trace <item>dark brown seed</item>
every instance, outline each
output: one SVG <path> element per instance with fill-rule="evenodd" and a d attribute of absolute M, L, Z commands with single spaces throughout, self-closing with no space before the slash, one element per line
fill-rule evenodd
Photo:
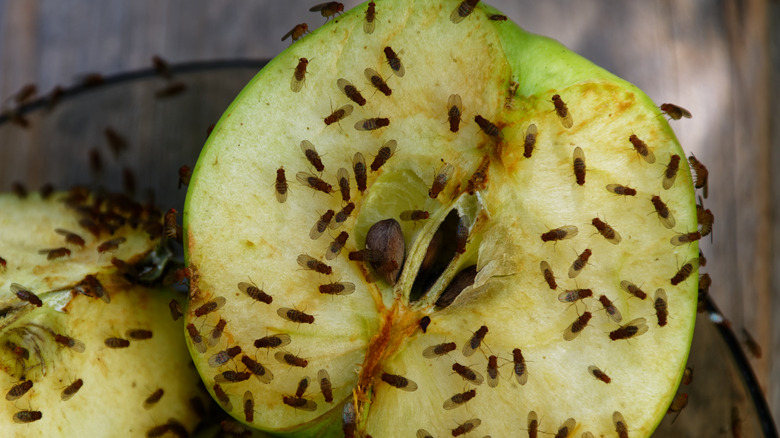
<path fill-rule="evenodd" d="M 371 226 L 367 233 L 365 242 L 367 250 L 378 251 L 385 255 L 383 263 L 371 263 L 372 266 L 381 277 L 391 285 L 395 284 L 400 273 L 404 261 L 405 255 L 404 239 L 400 224 L 393 218 L 380 221 Z"/>
<path fill-rule="evenodd" d="M 450 305 L 460 294 L 464 289 L 474 284 L 477 273 L 477 269 L 476 265 L 472 265 L 465 268 L 455 276 L 441 295 L 440 295 L 435 304 L 438 308 L 444 308 Z"/>
<path fill-rule="evenodd" d="M 429 316 L 425 316 L 420 320 L 419 325 L 423 333 L 426 333 L 427 331 L 428 326 L 430 325 L 431 319 Z"/>

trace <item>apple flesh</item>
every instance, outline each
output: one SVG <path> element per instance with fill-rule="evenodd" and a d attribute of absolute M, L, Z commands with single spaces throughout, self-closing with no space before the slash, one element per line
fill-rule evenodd
<path fill-rule="evenodd" d="M 133 268 L 154 250 L 160 239 L 151 239 L 146 229 L 159 236 L 154 230 L 162 227 L 160 215 L 121 196 L 96 197 L 85 190 L 77 189 L 67 193 L 55 193 L 45 198 L 35 193 L 22 198 L 9 194 L 0 194 L 0 255 L 4 261 L 0 274 L 0 384 L 6 399 L 0 408 L 4 436 L 15 437 L 45 436 L 146 436 L 156 430 L 192 432 L 201 419 L 193 405 L 203 406 L 208 399 L 198 385 L 199 379 L 181 336 L 182 320 L 173 321 L 168 304 L 179 297 L 173 290 L 128 281 L 127 267 Z M 114 257 L 127 263 L 122 271 L 111 263 Z M 103 245 L 110 240 L 122 241 L 114 245 Z"/>
<path fill-rule="evenodd" d="M 510 22 L 490 19 L 497 11 L 480 3 L 470 14 L 468 5 L 400 0 L 376 4 L 376 23 L 368 34 L 364 4 L 295 43 L 263 69 L 231 105 L 213 131 L 193 172 L 184 215 L 186 256 L 193 275 L 187 319 L 204 338 L 223 320 L 225 332 L 213 346 L 187 340 L 207 389 L 237 419 L 268 432 L 293 435 L 454 436 L 473 430 L 481 435 L 510 436 L 533 427 L 530 420 L 538 417 L 538 430 L 568 436 L 615 434 L 624 426 L 634 436 L 649 436 L 662 418 L 680 380 L 690 346 L 696 307 L 697 260 L 696 225 L 694 189 L 690 174 L 683 151 L 661 112 L 643 92 L 549 39 L 525 32 Z M 242 352 L 222 365 L 212 367 L 211 358 L 238 345 Z M 390 95 L 371 85 L 374 71 L 388 84 Z M 243 381 L 225 379 L 236 370 L 249 373 Z M 362 106 L 346 83 L 352 83 L 366 101 Z M 250 417 L 241 407 L 248 397 L 255 408 Z M 360 190 L 363 161 L 366 169 L 366 190 Z M 247 364 L 260 363 L 265 374 L 259 375 Z M 318 222 L 331 216 L 329 226 L 317 231 Z M 342 223 L 334 220 L 346 209 L 349 213 Z M 455 350 L 435 347 L 455 342 Z M 349 184 L 342 196 L 340 180 Z M 323 293 L 343 287 L 342 294 Z"/>

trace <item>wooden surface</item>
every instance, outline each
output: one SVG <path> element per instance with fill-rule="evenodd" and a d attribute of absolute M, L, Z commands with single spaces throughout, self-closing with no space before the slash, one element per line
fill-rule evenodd
<path fill-rule="evenodd" d="M 710 196 L 704 203 L 716 216 L 714 238 L 702 244 L 713 286 L 711 292 L 737 331 L 747 328 L 763 348 L 764 358 L 751 361 L 777 419 L 780 412 L 780 323 L 772 321 L 780 309 L 778 251 L 773 245 L 780 237 L 777 225 L 780 214 L 780 178 L 773 177 L 774 169 L 780 168 L 778 123 L 778 35 L 769 31 L 780 15 L 776 4 L 765 0 L 729 1 L 693 0 L 682 1 L 658 0 L 637 2 L 549 0 L 544 2 L 506 0 L 491 2 L 526 29 L 552 37 L 645 90 L 657 103 L 674 102 L 692 111 L 694 119 L 671 122 L 685 149 L 703 161 L 710 169 Z M 42 94 L 58 84 L 71 84 L 83 73 L 96 72 L 107 74 L 149 66 L 151 55 L 159 54 L 171 62 L 233 58 L 270 58 L 289 45 L 279 38 L 300 21 L 316 27 L 325 20 L 308 10 L 311 2 L 267 0 L 172 0 L 168 1 L 0 0 L 0 99 L 10 96 L 27 83 L 37 83 Z M 48 148 L 46 153 L 27 146 L 38 140 L 23 132 L 15 134 L 14 143 L 0 142 L 0 188 L 7 189 L 13 180 L 27 181 L 34 187 L 53 175 L 41 161 L 86 154 L 82 151 Z M 59 173 L 60 183 L 79 181 L 79 174 Z M 99 133 L 84 140 L 84 147 L 95 147 L 101 140 Z M 199 136 L 189 148 L 187 161 L 197 156 Z M 151 186 L 164 183 L 153 179 Z"/>

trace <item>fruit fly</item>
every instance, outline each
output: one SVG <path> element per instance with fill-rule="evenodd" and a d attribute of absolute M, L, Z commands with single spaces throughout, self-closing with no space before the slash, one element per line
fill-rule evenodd
<path fill-rule="evenodd" d="M 65 237 L 66 243 L 83 248 L 85 244 L 84 239 L 79 235 L 70 231 L 60 228 L 56 228 L 55 232 Z"/>
<path fill-rule="evenodd" d="M 332 275 L 332 268 L 324 263 L 317 260 L 312 257 L 305 254 L 300 254 L 297 258 L 298 264 L 305 269 L 314 271 L 321 274 L 328 275 Z"/>
<path fill-rule="evenodd" d="M 748 331 L 743 327 L 742 331 L 744 338 L 745 345 L 753 356 L 757 359 L 760 359 L 762 356 L 762 351 L 761 347 L 758 343 Z"/>
<path fill-rule="evenodd" d="M 465 357 L 468 357 L 474 354 L 475 351 L 479 348 L 485 337 L 488 332 L 488 327 L 484 325 L 477 330 L 469 340 L 463 347 L 462 352 Z"/>
<path fill-rule="evenodd" d="M 285 171 L 283 167 L 281 167 L 277 170 L 277 174 L 275 184 L 275 195 L 278 202 L 283 203 L 286 201 L 288 192 L 288 183 L 285 175 Z"/>
<path fill-rule="evenodd" d="M 353 170 L 355 174 L 355 178 L 358 189 L 361 193 L 365 192 L 367 185 L 367 170 L 365 158 L 361 152 L 356 152 L 353 157 L 352 163 L 353 165 Z"/>
<path fill-rule="evenodd" d="M 208 338 L 208 344 L 211 348 L 218 343 L 221 337 L 226 326 L 226 320 L 220 319 L 214 328 L 213 328 L 211 333 Z"/>
<path fill-rule="evenodd" d="M 654 300 L 654 309 L 655 309 L 658 322 L 658 325 L 662 327 L 667 324 L 668 313 L 668 309 L 667 296 L 664 289 L 660 288 L 656 290 Z"/>
<path fill-rule="evenodd" d="M 732 406 L 731 411 L 731 432 L 733 438 L 742 438 L 742 420 L 739 413 L 737 406 Z"/>
<path fill-rule="evenodd" d="M 348 295 L 353 293 L 355 289 L 355 285 L 350 282 L 335 282 L 337 283 L 332 283 L 320 285 L 319 288 L 320 293 L 330 295 Z"/>
<path fill-rule="evenodd" d="M 43 303 L 39 297 L 34 293 L 27 288 L 17 283 L 12 283 L 10 286 L 10 290 L 21 300 L 29 303 L 37 307 L 41 307 Z"/>
<path fill-rule="evenodd" d="M 695 232 L 689 233 L 684 233 L 673 236 L 670 241 L 672 245 L 679 246 L 686 244 L 689 244 L 696 241 L 701 239 L 702 235 L 699 231 Z"/>
<path fill-rule="evenodd" d="M 480 115 L 476 115 L 474 119 L 477 124 L 483 132 L 494 140 L 499 141 L 503 138 L 503 136 L 500 130 L 496 125 Z"/>
<path fill-rule="evenodd" d="M 539 423 L 538 416 L 535 411 L 530 411 L 527 417 L 527 427 L 529 438 L 537 438 L 538 434 L 538 429 Z"/>
<path fill-rule="evenodd" d="M 378 90 L 387 96 L 391 95 L 392 91 L 384 80 L 375 70 L 370 68 L 366 68 L 364 73 L 369 82 Z"/>
<path fill-rule="evenodd" d="M 66 401 L 73 397 L 81 388 L 83 385 L 83 380 L 79 378 L 62 390 L 61 395 L 61 400 Z"/>
<path fill-rule="evenodd" d="M 378 151 L 370 167 L 372 171 L 376 172 L 381 167 L 385 164 L 387 160 L 393 156 L 397 147 L 397 144 L 395 140 L 389 140 L 383 144 Z"/>
<path fill-rule="evenodd" d="M 592 316 L 591 313 L 586 311 L 573 322 L 564 332 L 563 336 L 564 340 L 570 341 L 575 339 L 584 329 L 587 325 Z"/>
<path fill-rule="evenodd" d="M 591 289 L 575 289 L 573 290 L 567 290 L 559 294 L 558 299 L 560 302 L 569 303 L 573 303 L 579 300 L 590 297 L 594 294 Z"/>
<path fill-rule="evenodd" d="M 353 83 L 348 80 L 340 77 L 337 81 L 337 85 L 340 90 L 351 100 L 356 103 L 360 106 L 365 106 L 366 100 L 353 84 Z"/>
<path fill-rule="evenodd" d="M 15 385 L 7 392 L 6 396 L 6 400 L 11 401 L 15 400 L 25 395 L 33 386 L 33 381 L 29 380 L 25 380 L 20 383 Z"/>
<path fill-rule="evenodd" d="M 623 185 L 617 184 L 608 184 L 606 187 L 607 190 L 612 193 L 623 196 L 636 196 L 636 189 L 631 188 Z"/>
<path fill-rule="evenodd" d="M 342 231 L 334 240 L 329 246 L 325 256 L 327 260 L 332 260 L 336 258 L 346 243 L 349 235 L 346 231 Z"/>
<path fill-rule="evenodd" d="M 445 187 L 449 180 L 453 176 L 454 172 L 454 165 L 445 162 L 434 177 L 433 182 L 430 189 L 428 194 L 430 198 L 435 199 L 441 192 Z"/>
<path fill-rule="evenodd" d="M 660 106 L 661 111 L 665 112 L 671 119 L 675 120 L 679 120 L 684 117 L 685 118 L 690 118 L 692 117 L 691 113 L 687 110 L 677 105 L 669 103 L 665 103 Z"/>
<path fill-rule="evenodd" d="M 611 378 L 604 372 L 596 366 L 592 365 L 588 367 L 588 372 L 594 377 L 602 382 L 607 384 L 611 383 Z"/>
<path fill-rule="evenodd" d="M 104 340 L 104 345 L 110 348 L 115 349 L 127 348 L 130 344 L 130 341 L 122 338 L 116 337 L 109 337 Z"/>
<path fill-rule="evenodd" d="M 287 405 L 296 409 L 301 409 L 307 411 L 316 411 L 317 407 L 316 403 L 313 401 L 299 397 L 283 396 L 283 404 Z"/>
<path fill-rule="evenodd" d="M 652 196 L 651 201 L 653 203 L 655 210 L 658 215 L 660 221 L 666 228 L 671 229 L 675 226 L 676 222 L 674 217 L 667 205 L 663 202 L 659 196 L 656 195 Z"/>
<path fill-rule="evenodd" d="M 143 406 L 147 411 L 156 405 L 164 395 L 164 389 L 160 388 L 155 390 L 152 394 L 145 399 L 143 403 Z"/>
<path fill-rule="evenodd" d="M 677 418 L 682 410 L 687 406 L 688 402 L 688 393 L 680 393 L 675 396 L 670 405 L 668 409 L 667 413 L 677 413 L 672 421 L 673 423 Z"/>
<path fill-rule="evenodd" d="M 192 174 L 192 171 L 188 165 L 184 165 L 179 168 L 178 173 L 179 177 L 178 184 L 178 189 L 181 189 L 182 185 L 189 185 Z"/>
<path fill-rule="evenodd" d="M 356 206 L 353 202 L 349 202 L 345 207 L 335 214 L 334 219 L 329 225 L 331 229 L 336 229 L 342 225 L 348 218 Z"/>
<path fill-rule="evenodd" d="M 363 24 L 363 28 L 365 33 L 372 34 L 375 28 L 375 21 L 376 15 L 375 6 L 375 2 L 372 1 L 368 3 L 367 9 L 365 15 L 365 20 Z"/>
<path fill-rule="evenodd" d="M 354 128 L 360 131 L 371 131 L 385 127 L 389 126 L 390 122 L 389 118 L 370 118 L 366 119 L 362 119 L 355 123 Z"/>
<path fill-rule="evenodd" d="M 316 176 L 308 172 L 300 171 L 296 174 L 296 179 L 302 184 L 315 190 L 328 194 L 332 192 L 332 186 L 328 183 Z"/>
<path fill-rule="evenodd" d="M 666 168 L 664 175 L 662 184 L 664 189 L 670 189 L 673 185 L 675 181 L 679 168 L 679 164 L 681 159 L 679 155 L 675 154 L 670 157 L 670 161 Z"/>
<path fill-rule="evenodd" d="M 333 16 L 342 12 L 344 8 L 343 4 L 339 2 L 331 1 L 333 2 L 327 2 L 316 5 L 310 8 L 309 12 L 320 12 L 322 16 L 326 18 L 326 22 Z"/>
<path fill-rule="evenodd" d="M 588 261 L 592 254 L 592 251 L 589 249 L 585 249 L 572 264 L 568 272 L 569 278 L 574 278 L 578 276 L 587 264 Z"/>
<path fill-rule="evenodd" d="M 170 209 L 164 216 L 164 234 L 167 238 L 181 242 L 182 237 L 182 227 L 177 224 L 177 218 L 176 220 L 177 211 L 174 209 Z"/>
<path fill-rule="evenodd" d="M 558 288 L 553 271 L 550 265 L 547 261 L 540 261 L 540 269 L 543 275 L 545 280 L 550 288 L 550 289 L 554 290 Z"/>
<path fill-rule="evenodd" d="M 277 314 L 282 318 L 289 321 L 299 323 L 313 324 L 314 320 L 314 316 L 310 315 L 298 310 L 282 307 L 277 310 Z"/>
<path fill-rule="evenodd" d="M 592 225 L 596 228 L 599 233 L 611 243 L 616 245 L 620 243 L 622 239 L 619 233 L 606 223 L 598 218 L 592 218 Z"/>
<path fill-rule="evenodd" d="M 326 369 L 320 369 L 318 372 L 318 380 L 320 387 L 322 393 L 326 403 L 332 403 L 333 399 L 332 389 L 332 385 L 329 374 Z"/>
<path fill-rule="evenodd" d="M 698 258 L 694 258 L 686 262 L 670 280 L 671 284 L 676 286 L 678 284 L 684 281 L 692 274 L 694 270 L 698 268 Z"/>
<path fill-rule="evenodd" d="M 353 110 L 353 106 L 350 104 L 346 104 L 332 112 L 330 115 L 324 118 L 324 122 L 326 125 L 330 125 L 334 123 L 338 122 L 351 114 Z"/>
<path fill-rule="evenodd" d="M 655 163 L 655 156 L 653 152 L 648 148 L 645 142 L 640 139 L 633 133 L 629 138 L 629 140 L 635 150 L 646 162 L 650 164 Z"/>
<path fill-rule="evenodd" d="M 488 364 L 486 369 L 488 384 L 491 387 L 496 387 L 499 382 L 499 373 L 497 361 L 499 359 L 494 355 L 490 355 L 488 358 Z"/>
<path fill-rule="evenodd" d="M 430 217 L 430 213 L 424 210 L 406 210 L 401 212 L 399 216 L 401 220 L 406 221 L 415 221 L 415 222 L 428 219 Z"/>
<path fill-rule="evenodd" d="M 279 351 L 275 353 L 274 357 L 281 363 L 287 364 L 291 366 L 305 368 L 308 364 L 308 360 L 286 352 Z"/>
<path fill-rule="evenodd" d="M 688 160 L 695 173 L 695 189 L 704 188 L 703 192 L 704 198 L 707 198 L 708 192 L 708 170 L 692 153 L 688 158 Z"/>
<path fill-rule="evenodd" d="M 384 49 L 384 53 L 386 57 L 388 64 L 398 77 L 403 77 L 405 73 L 405 69 L 400 59 L 394 50 L 387 45 Z"/>
<path fill-rule="evenodd" d="M 208 363 L 211 367 L 215 368 L 220 367 L 239 354 L 242 353 L 242 348 L 239 346 L 233 346 L 219 352 L 213 355 L 209 358 Z"/>
<path fill-rule="evenodd" d="M 266 368 L 258 362 L 243 354 L 241 361 L 254 376 L 258 378 L 262 383 L 268 384 L 273 380 L 273 375 L 270 370 Z"/>
<path fill-rule="evenodd" d="M 112 252 L 118 250 L 119 245 L 126 241 L 126 237 L 119 237 L 102 242 L 97 248 L 97 253 Z"/>
<path fill-rule="evenodd" d="M 577 184 L 581 186 L 585 184 L 586 169 L 585 158 L 584 153 L 578 145 L 573 152 L 573 169 L 575 176 Z"/>
<path fill-rule="evenodd" d="M 85 351 L 85 347 L 84 343 L 74 338 L 64 335 L 58 334 L 54 334 L 54 338 L 57 343 L 75 352 L 82 353 Z"/>
<path fill-rule="evenodd" d="M 533 123 L 528 126 L 526 131 L 526 135 L 524 141 L 524 158 L 531 158 L 532 154 L 536 144 L 536 140 L 538 132 L 537 126 Z"/>
<path fill-rule="evenodd" d="M 250 372 L 239 372 L 228 370 L 216 375 L 215 377 L 215 381 L 221 383 L 235 383 L 242 382 L 247 380 L 251 377 L 252 373 Z"/>
<path fill-rule="evenodd" d="M 573 225 L 566 225 L 549 231 L 541 234 L 541 240 L 544 242 L 557 241 L 561 240 L 570 239 L 574 237 L 578 234 L 578 228 Z"/>
<path fill-rule="evenodd" d="M 483 159 L 478 167 L 467 182 L 467 191 L 470 195 L 474 195 L 477 190 L 482 190 L 487 187 L 486 183 L 488 178 L 488 173 L 490 162 L 490 158 L 486 155 Z"/>
<path fill-rule="evenodd" d="M 614 340 L 628 339 L 639 336 L 645 333 L 648 329 L 645 318 L 637 318 L 609 333 L 610 340 Z"/>
<path fill-rule="evenodd" d="M 292 38 L 293 43 L 300 38 L 306 33 L 308 33 L 308 25 L 305 23 L 300 23 L 294 27 L 282 37 L 281 42 L 288 38 Z"/>
<path fill-rule="evenodd" d="M 483 376 L 477 372 L 468 367 L 455 362 L 452 366 L 452 370 L 456 372 L 460 376 L 467 381 L 475 385 L 480 385 L 484 380 Z"/>
<path fill-rule="evenodd" d="M 40 420 L 42 418 L 42 414 L 40 411 L 32 410 L 23 410 L 14 414 L 13 421 L 17 423 L 29 423 Z"/>
<path fill-rule="evenodd" d="M 180 304 L 175 300 L 171 300 L 169 303 L 169 308 L 171 315 L 172 319 L 175 321 L 182 317 L 183 313 Z"/>
<path fill-rule="evenodd" d="M 134 340 L 147 340 L 153 338 L 153 332 L 149 330 L 143 329 L 130 329 L 125 333 L 128 337 Z"/>
<path fill-rule="evenodd" d="M 646 293 L 633 283 L 624 279 L 621 283 L 621 288 L 630 294 L 642 300 L 646 299 L 647 295 Z"/>
<path fill-rule="evenodd" d="M 460 22 L 470 15 L 478 4 L 479 0 L 464 0 L 450 13 L 450 20 L 456 24 Z"/>
<path fill-rule="evenodd" d="M 260 302 L 267 304 L 271 304 L 273 300 L 273 297 L 269 295 L 262 290 L 254 284 L 245 282 L 241 282 L 237 285 L 239 290 L 247 295 L 254 300 Z"/>
<path fill-rule="evenodd" d="M 525 360 L 522 353 L 521 349 L 515 348 L 512 353 L 513 353 L 513 362 L 514 374 L 518 383 L 523 386 L 527 381 L 528 377 Z"/>
<path fill-rule="evenodd" d="M 457 348 L 455 342 L 451 342 L 447 343 L 442 343 L 434 345 L 427 347 L 423 350 L 422 355 L 426 358 L 437 358 L 447 354 L 453 351 Z"/>
<path fill-rule="evenodd" d="M 276 334 L 263 337 L 255 340 L 253 345 L 257 348 L 265 348 L 269 349 L 282 347 L 288 345 L 291 341 L 291 337 L 287 334 Z"/>
<path fill-rule="evenodd" d="M 711 233 L 714 222 L 714 216 L 709 209 L 704 209 L 700 201 L 700 204 L 697 204 L 697 221 L 700 227 L 701 236 L 705 236 Z"/>
<path fill-rule="evenodd" d="M 477 418 L 473 418 L 460 425 L 456 428 L 451 431 L 453 437 L 464 435 L 474 430 L 481 424 L 481 420 Z M 470 1 L 472 0 L 465 0 Z"/>
<path fill-rule="evenodd" d="M 246 422 L 251 423 L 254 419 L 254 398 L 252 392 L 247 390 L 244 395 L 243 400 L 243 406 L 244 414 Z"/>
<path fill-rule="evenodd" d="M 232 411 L 233 407 L 232 403 L 229 396 L 227 394 L 222 388 L 219 383 L 214 383 L 213 388 L 216 397 L 218 401 L 223 408 L 228 412 Z"/>
<path fill-rule="evenodd" d="M 223 307 L 226 303 L 226 299 L 220 296 L 213 299 L 207 302 L 195 309 L 194 313 L 195 317 L 199 317 L 207 315 Z"/>
<path fill-rule="evenodd" d="M 693 374 L 694 372 L 692 367 L 688 366 L 686 366 L 681 381 L 682 384 L 687 385 L 691 384 L 693 380 Z"/>
<path fill-rule="evenodd" d="M 203 341 L 202 337 L 198 330 L 193 323 L 189 323 L 186 327 L 189 336 L 191 340 L 193 345 L 195 346 L 196 350 L 202 354 L 206 352 L 206 345 Z"/>
<path fill-rule="evenodd" d="M 449 410 L 456 408 L 463 405 L 470 400 L 475 397 L 476 393 L 476 389 L 471 389 L 471 390 L 460 393 L 454 395 L 448 399 L 443 403 L 443 408 Z"/>
<path fill-rule="evenodd" d="M 492 21 L 507 21 L 508 19 L 508 17 L 504 15 L 498 14 L 492 14 L 488 16 L 488 19 Z"/>
<path fill-rule="evenodd" d="M 309 62 L 307 58 L 299 58 L 298 64 L 295 68 L 291 81 L 291 90 L 294 92 L 299 92 L 302 88 L 305 83 L 305 79 L 307 71 L 307 67 Z"/>
<path fill-rule="evenodd" d="M 599 300 L 603 307 L 606 312 L 614 322 L 619 323 L 622 321 L 622 316 L 617 308 L 609 298 L 604 295 L 600 295 Z"/>
<path fill-rule="evenodd" d="M 622 414 L 617 411 L 613 411 L 613 423 L 615 426 L 616 433 L 617 433 L 619 438 L 628 438 L 628 429 L 627 424 Z"/>
<path fill-rule="evenodd" d="M 7 268 L 7 262 L 4 258 L 0 257 L 0 270 L 5 271 Z"/>
<path fill-rule="evenodd" d="M 450 127 L 450 132 L 458 132 L 462 114 L 463 110 L 461 97 L 457 94 L 453 94 L 449 96 L 447 105 L 448 107 L 448 120 Z"/>
<path fill-rule="evenodd" d="M 424 429 L 418 429 L 416 433 L 416 437 L 419 438 L 433 438 L 433 435 L 432 435 Z"/>
<path fill-rule="evenodd" d="M 384 372 L 381 375 L 381 380 L 396 388 L 409 392 L 415 391 L 419 386 L 413 381 L 405 377 L 398 375 L 391 374 Z"/>
<path fill-rule="evenodd" d="M 562 99 L 559 94 L 552 95 L 552 101 L 555 107 L 555 110 L 561 123 L 564 127 L 568 129 L 573 126 L 573 119 L 570 113 L 566 104 Z"/>
<path fill-rule="evenodd" d="M 308 236 L 313 240 L 318 239 L 324 232 L 327 228 L 335 213 L 333 210 L 329 210 L 321 216 L 312 228 Z"/>
<path fill-rule="evenodd" d="M 343 202 L 350 202 L 350 192 L 349 175 L 347 170 L 342 167 L 337 172 L 337 180 L 340 192 L 341 193 Z"/>
<path fill-rule="evenodd" d="M 576 426 L 576 421 L 572 418 L 568 418 L 564 423 L 558 430 L 554 437 L 555 438 L 567 438 Z M 587 432 L 582 436 L 586 436 L 591 432 Z M 592 438 L 592 433 L 591 436 Z"/>

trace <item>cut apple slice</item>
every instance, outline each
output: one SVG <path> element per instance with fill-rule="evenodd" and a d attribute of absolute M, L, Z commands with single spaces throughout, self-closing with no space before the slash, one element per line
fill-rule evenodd
<path fill-rule="evenodd" d="M 665 412 L 683 372 L 692 336 L 696 304 L 697 241 L 675 237 L 696 231 L 694 188 L 682 149 L 661 112 L 644 93 L 549 39 L 524 32 L 511 22 L 490 19 L 498 12 L 477 2 L 422 2 L 400 0 L 377 3 L 371 34 L 365 31 L 365 4 L 293 44 L 257 75 L 225 113 L 202 151 L 189 187 L 184 220 L 187 257 L 193 275 L 187 321 L 189 347 L 206 386 L 234 417 L 267 432 L 381 437 L 464 435 L 516 436 L 533 427 L 560 436 L 609 435 L 624 427 L 633 436 L 649 436 Z M 242 352 L 218 367 L 209 360 L 235 346 Z M 250 420 L 241 407 L 247 392 L 256 406 Z M 223 320 L 224 331 L 214 344 L 204 341 Z M 295 67 L 308 60 L 304 83 Z"/>

